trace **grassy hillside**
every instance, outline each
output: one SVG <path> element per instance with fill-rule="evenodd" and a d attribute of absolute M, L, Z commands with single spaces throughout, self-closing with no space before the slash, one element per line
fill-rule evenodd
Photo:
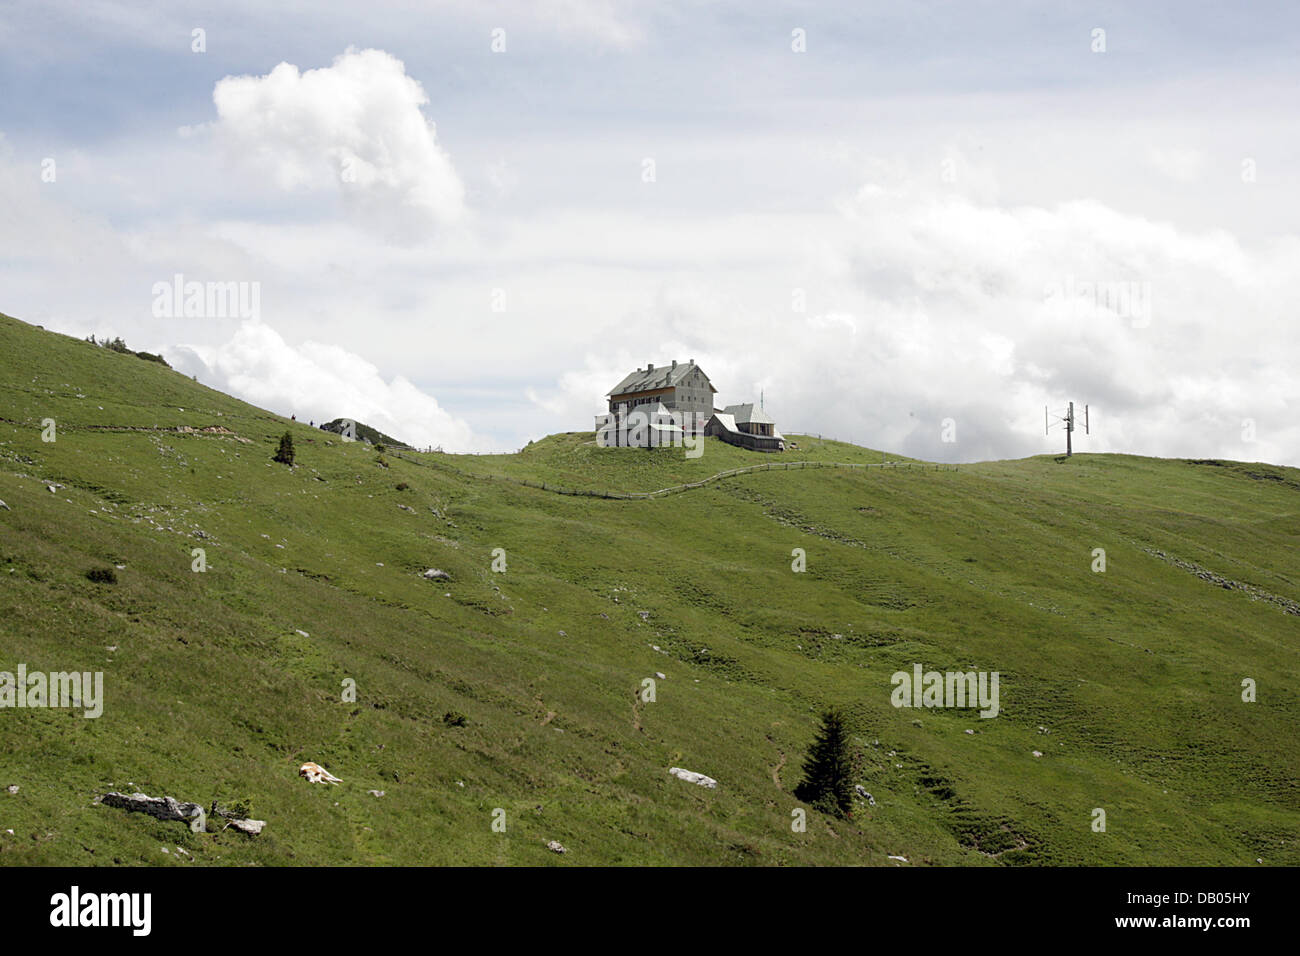
<path fill-rule="evenodd" d="M 485 477 L 490 473 L 606 490 L 647 491 L 772 458 L 709 441 L 699 460 L 671 450 L 594 449 L 591 433 L 549 437 L 515 456 L 385 455 L 247 405 L 163 367 L 0 317 L 0 517 L 0 670 L 103 670 L 107 703 L 99 720 L 64 710 L 0 710 L 0 864 L 888 864 L 891 853 L 917 864 L 1300 864 L 1300 764 L 1296 603 L 1300 598 L 1300 471 L 1263 465 L 1084 455 L 964 466 L 758 472 L 648 502 L 566 496 Z M 872 807 L 860 802 L 851 822 L 809 813 L 807 833 L 790 830 L 801 756 L 828 704 L 849 713 Z M 890 675 L 918 663 L 927 669 L 999 671 L 1001 714 L 893 708 Z M 249 801 L 263 835 L 205 834 L 91 803 L 98 793 L 137 790 L 201 803 Z M 879 462 L 880 452 L 800 438 L 786 459 Z M 338 787 L 308 785 L 295 774 L 310 759 L 343 779 Z M 298 448 L 294 469 L 270 461 L 286 429 Z M 670 777 L 674 765 L 717 778 L 712 791 Z M 1242 678 L 1258 681 L 1258 702 L 1242 703 Z M 116 584 L 88 581 L 91 569 L 116 569 Z M 807 572 L 791 571 L 793 548 L 806 549 Z M 635 695 L 659 671 L 655 702 Z M 1107 832 L 1090 829 L 1096 807 L 1107 810 Z M 1093 548 L 1106 549 L 1106 572 L 1093 573 Z M 207 572 L 193 572 L 193 548 L 206 550 Z M 42 442 L 42 420 L 55 419 L 56 441 Z M 505 549 L 506 572 L 490 570 L 496 548 Z M 494 808 L 505 810 L 506 832 L 492 831 Z M 341 699 L 345 679 L 356 681 L 356 703 Z M 423 579 L 426 568 L 447 570 L 451 581 Z"/>

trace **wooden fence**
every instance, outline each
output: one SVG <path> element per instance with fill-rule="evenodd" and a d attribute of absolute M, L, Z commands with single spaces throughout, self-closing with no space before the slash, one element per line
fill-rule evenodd
<path fill-rule="evenodd" d="M 395 457 L 426 466 L 443 468 L 471 478 L 502 481 L 563 495 L 622 500 L 650 500 L 702 487 L 722 479 L 755 472 L 778 470 L 803 470 L 808 468 L 883 469 L 930 471 L 956 471 L 958 466 L 916 462 L 856 463 L 803 461 L 763 463 L 721 472 L 694 482 L 680 484 L 649 492 L 622 492 L 569 488 L 554 483 L 517 478 L 512 476 L 492 474 L 480 475 L 467 472 L 443 462 L 433 463 L 410 458 L 397 452 L 389 452 Z"/>

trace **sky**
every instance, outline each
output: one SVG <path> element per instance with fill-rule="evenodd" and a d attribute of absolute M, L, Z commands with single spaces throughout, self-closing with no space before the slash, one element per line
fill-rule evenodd
<path fill-rule="evenodd" d="M 940 462 L 1012 458 L 1064 450 L 1059 422 L 1045 435 L 1044 414 L 1088 404 L 1091 433 L 1075 432 L 1075 450 L 1300 464 L 1294 369 L 1299 368 L 1300 132 L 1296 118 L 1300 7 L 1286 3 L 874 3 L 370 0 L 367 4 L 78 0 L 0 0 L 0 312 L 71 335 L 119 336 L 211 386 L 299 420 L 357 419 L 410 443 L 460 452 L 510 451 L 552 432 L 590 430 L 610 388 L 635 368 L 693 359 L 711 376 L 718 406 L 759 400 L 784 433 L 815 433 Z"/>

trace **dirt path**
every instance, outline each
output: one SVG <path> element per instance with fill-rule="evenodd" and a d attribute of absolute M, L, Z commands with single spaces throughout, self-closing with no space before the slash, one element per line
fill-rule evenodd
<path fill-rule="evenodd" d="M 786 762 L 786 756 L 783 751 L 779 751 L 779 761 L 772 769 L 771 773 L 773 781 L 779 791 L 783 790 L 779 775 Z"/>

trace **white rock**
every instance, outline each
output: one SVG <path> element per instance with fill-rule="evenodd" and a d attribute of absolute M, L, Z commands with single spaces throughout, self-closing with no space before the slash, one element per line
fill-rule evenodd
<path fill-rule="evenodd" d="M 557 841 L 552 840 L 547 843 L 547 849 L 559 854 L 567 853 L 567 849 Z"/>
<path fill-rule="evenodd" d="M 372 796 L 378 798 L 385 796 L 385 791 L 373 789 L 368 791 L 368 794 Z"/>
<path fill-rule="evenodd" d="M 708 776 L 681 768 L 675 767 L 669 769 L 669 773 L 685 781 L 709 788 L 716 788 L 717 781 Z"/>
<path fill-rule="evenodd" d="M 667 675 L 661 672 L 655 672 L 656 679 L 665 680 Z"/>
<path fill-rule="evenodd" d="M 907 858 L 903 856 L 899 855 L 889 855 L 888 858 L 892 860 L 900 861 L 905 863 L 908 862 Z"/>
<path fill-rule="evenodd" d="M 963 732 L 968 735 L 972 735 L 975 733 L 973 729 L 967 729 Z"/>
<path fill-rule="evenodd" d="M 1032 757 L 1039 758 L 1043 756 L 1042 752 L 1036 750 L 1032 751 Z"/>
<path fill-rule="evenodd" d="M 15 785 L 10 785 L 6 788 L 8 793 L 15 794 L 19 792 L 19 785 L 13 784 Z"/>
<path fill-rule="evenodd" d="M 13 510 L 2 500 L 0 500 L 0 508 L 3 508 L 5 510 Z"/>
<path fill-rule="evenodd" d="M 304 638 L 308 638 L 310 636 L 309 633 L 304 630 L 296 629 L 295 632 L 298 635 Z"/>
<path fill-rule="evenodd" d="M 248 835 L 253 836 L 260 835 L 267 822 L 259 820 L 243 819 L 241 820 L 231 820 L 228 825 L 229 828 L 233 828 Z"/>

